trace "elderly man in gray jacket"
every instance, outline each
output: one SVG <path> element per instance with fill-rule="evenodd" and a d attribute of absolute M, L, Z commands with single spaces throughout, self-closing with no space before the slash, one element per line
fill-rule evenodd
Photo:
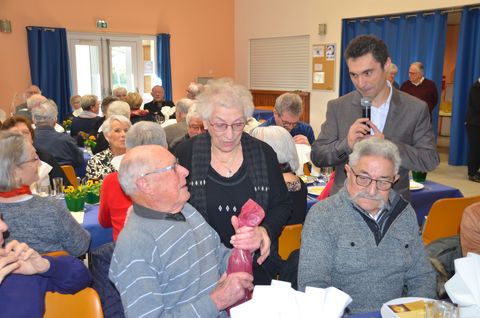
<path fill-rule="evenodd" d="M 309 211 L 303 228 L 298 273 L 298 285 L 302 291 L 308 286 L 325 288 L 331 286 L 341 289 L 352 297 L 353 301 L 347 310 L 350 314 L 379 310 L 382 304 L 389 300 L 404 296 L 417 296 L 434 298 L 436 281 L 434 272 L 427 257 L 419 232 L 416 215 L 411 205 L 392 189 L 393 184 L 399 179 L 398 173 L 401 162 L 398 148 L 391 142 L 382 138 L 371 137 L 356 143 L 345 167 L 347 177 L 344 187 L 336 194 L 318 203 Z"/>

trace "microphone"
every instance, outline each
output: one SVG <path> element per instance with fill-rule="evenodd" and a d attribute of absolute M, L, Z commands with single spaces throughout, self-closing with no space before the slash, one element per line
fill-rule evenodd
<path fill-rule="evenodd" d="M 369 97 L 362 97 L 360 102 L 362 109 L 362 118 L 368 118 L 370 121 L 371 119 L 371 113 L 372 99 Z"/>

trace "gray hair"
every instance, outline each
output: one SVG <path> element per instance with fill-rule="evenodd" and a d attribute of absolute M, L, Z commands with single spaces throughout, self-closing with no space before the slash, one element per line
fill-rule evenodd
<path fill-rule="evenodd" d="M 38 106 L 42 103 L 48 99 L 42 95 L 38 94 L 35 94 L 28 98 L 26 102 L 29 109 L 32 109 Z"/>
<path fill-rule="evenodd" d="M 27 159 L 28 154 L 26 148 L 27 142 L 21 134 L 8 131 L 0 131 L 0 191 L 7 191 L 19 187 L 21 182 L 15 173 L 15 168 Z"/>
<path fill-rule="evenodd" d="M 129 130 L 126 135 L 126 146 L 127 150 L 137 146 L 144 145 L 149 145 L 153 144 L 161 146 L 167 148 L 166 135 L 164 130 L 162 126 L 155 122 L 145 121 L 140 121 L 133 125 Z"/>
<path fill-rule="evenodd" d="M 187 89 L 188 94 L 193 98 L 197 98 L 195 97 L 202 92 L 203 88 L 203 84 L 199 83 L 195 83 L 194 82 L 190 83 Z"/>
<path fill-rule="evenodd" d="M 414 65 L 417 66 L 417 67 L 419 71 L 422 75 L 423 77 L 424 73 L 424 68 L 423 63 L 422 63 L 418 61 L 415 62 L 410 65 Z"/>
<path fill-rule="evenodd" d="M 301 116 L 303 112 L 303 104 L 301 99 L 299 95 L 294 93 L 284 93 L 277 98 L 275 104 L 275 109 L 280 116 L 286 112 L 288 112 L 295 116 Z"/>
<path fill-rule="evenodd" d="M 380 138 L 368 138 L 356 143 L 353 148 L 353 152 L 349 156 L 349 166 L 356 166 L 361 158 L 365 156 L 372 156 L 381 157 L 389 161 L 393 164 L 394 168 L 394 173 L 397 174 L 399 170 L 401 164 L 401 160 L 398 148 L 394 143 L 388 140 Z"/>
<path fill-rule="evenodd" d="M 98 100 L 98 97 L 95 95 L 84 95 L 83 97 L 82 95 L 80 102 L 81 108 L 85 111 L 90 111 L 96 104 Z"/>
<path fill-rule="evenodd" d="M 198 95 L 196 99 L 197 109 L 203 120 L 210 120 L 214 107 L 218 106 L 230 109 L 237 109 L 243 112 L 245 120 L 252 116 L 254 108 L 252 95 L 248 89 L 243 86 L 235 84 L 229 79 L 220 79 L 218 80 L 209 80 L 202 93 Z"/>
<path fill-rule="evenodd" d="M 116 96 L 117 91 L 118 93 L 122 92 L 126 94 L 125 95 L 127 94 L 127 89 L 123 87 L 118 87 L 114 89 L 113 88 L 112 95 Z"/>
<path fill-rule="evenodd" d="M 131 127 L 131 123 L 129 119 L 129 118 L 126 117 L 121 115 L 112 115 L 107 118 L 102 125 L 102 130 L 106 138 L 110 137 L 112 123 L 115 121 L 125 124 L 130 128 Z"/>
<path fill-rule="evenodd" d="M 118 176 L 120 184 L 123 190 L 127 195 L 131 196 L 136 193 L 137 189 L 136 182 L 140 175 L 149 171 L 153 165 L 152 161 L 156 159 L 146 156 L 137 156 L 137 155 L 132 158 L 128 156 L 127 160 L 123 159 L 119 169 Z M 125 155 L 127 156 L 131 153 L 132 149 Z M 146 147 L 144 145 L 136 147 Z"/>
<path fill-rule="evenodd" d="M 183 98 L 181 99 L 175 103 L 176 111 L 176 113 L 187 114 L 194 103 L 194 101 L 188 98 Z"/>
<path fill-rule="evenodd" d="M 196 104 L 193 104 L 191 108 L 189 110 L 186 117 L 186 121 L 187 125 L 189 125 L 191 120 L 193 119 L 197 119 L 202 120 L 202 118 L 200 114 L 198 113 L 197 109 Z"/>
<path fill-rule="evenodd" d="M 251 133 L 252 136 L 265 142 L 273 148 L 277 155 L 278 160 L 280 164 L 288 163 L 292 171 L 298 170 L 299 166 L 299 162 L 298 155 L 295 144 L 292 137 L 288 131 L 284 127 L 272 125 L 267 127 L 258 127 L 254 129 Z"/>
<path fill-rule="evenodd" d="M 127 102 L 118 100 L 113 102 L 109 105 L 107 112 L 108 116 L 107 117 L 114 115 L 121 115 L 127 118 L 130 118 L 131 112 L 129 104 Z"/>
<path fill-rule="evenodd" d="M 57 120 L 58 112 L 57 106 L 53 100 L 49 99 L 42 103 L 38 106 L 32 109 L 32 116 L 34 121 L 37 126 L 53 126 Z"/>

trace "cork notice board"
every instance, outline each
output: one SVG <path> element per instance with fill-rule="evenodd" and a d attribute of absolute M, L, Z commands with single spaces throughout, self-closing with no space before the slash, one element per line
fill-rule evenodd
<path fill-rule="evenodd" d="M 334 90 L 335 70 L 336 44 L 319 44 L 317 45 L 313 45 L 312 56 L 312 89 L 329 90 Z"/>

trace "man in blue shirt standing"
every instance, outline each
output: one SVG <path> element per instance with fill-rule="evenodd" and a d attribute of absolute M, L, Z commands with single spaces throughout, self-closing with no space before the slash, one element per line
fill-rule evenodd
<path fill-rule="evenodd" d="M 267 126 L 276 125 L 281 126 L 288 130 L 297 144 L 302 144 L 311 145 L 315 139 L 314 133 L 312 128 L 308 123 L 300 122 L 299 119 L 303 112 L 303 104 L 299 95 L 294 93 L 285 93 L 277 97 L 273 111 L 274 115 L 260 126 Z"/>

